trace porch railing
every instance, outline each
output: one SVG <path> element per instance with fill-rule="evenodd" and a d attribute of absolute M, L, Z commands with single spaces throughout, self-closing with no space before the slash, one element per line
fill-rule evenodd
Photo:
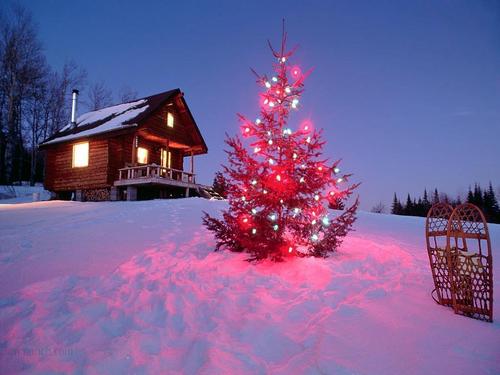
<path fill-rule="evenodd" d="M 157 177 L 162 178 L 190 183 L 195 183 L 195 174 L 181 170 L 170 168 L 163 167 L 155 164 L 148 164 L 146 165 L 127 167 L 119 169 L 119 180 L 135 179 L 148 178 L 153 178 Z"/>

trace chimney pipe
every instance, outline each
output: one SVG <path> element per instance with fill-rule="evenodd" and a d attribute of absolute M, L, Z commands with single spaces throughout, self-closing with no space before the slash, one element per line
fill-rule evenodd
<path fill-rule="evenodd" d="M 79 92 L 77 89 L 73 89 L 72 94 L 72 103 L 71 118 L 71 122 L 72 128 L 76 128 L 77 110 L 77 97 L 78 99 Z"/>

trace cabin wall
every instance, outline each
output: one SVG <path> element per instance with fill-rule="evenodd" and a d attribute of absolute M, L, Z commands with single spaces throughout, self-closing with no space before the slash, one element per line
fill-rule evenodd
<path fill-rule="evenodd" d="M 88 141 L 83 139 L 77 141 L 52 145 L 46 148 L 46 168 L 44 184 L 46 189 L 52 191 L 70 191 L 74 190 L 103 188 L 109 186 L 107 177 L 108 155 L 108 141 L 105 139 L 93 139 L 89 140 L 89 163 L 88 167 L 72 168 L 73 144 Z"/>
<path fill-rule="evenodd" d="M 142 147 L 148 149 L 148 164 L 154 163 L 160 166 L 161 162 L 161 148 L 167 148 L 166 146 L 156 142 L 150 141 L 139 136 L 138 147 Z M 183 159 L 182 150 L 177 149 L 170 147 L 169 150 L 172 154 L 171 161 L 171 168 L 181 170 L 183 170 Z"/>

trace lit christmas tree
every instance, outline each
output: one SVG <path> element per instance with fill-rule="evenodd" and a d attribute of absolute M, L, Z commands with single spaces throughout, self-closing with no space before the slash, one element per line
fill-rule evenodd
<path fill-rule="evenodd" d="M 287 256 L 311 256 L 324 257 L 337 249 L 343 238 L 350 230 L 356 218 L 358 199 L 343 212 L 328 213 L 327 206 L 343 208 L 344 204 L 358 184 L 348 185 L 350 175 L 341 173 L 338 160 L 329 166 L 328 160 L 321 157 L 324 143 L 321 139 L 321 131 L 316 131 L 309 120 L 302 121 L 295 131 L 287 126 L 290 112 L 298 110 L 305 79 L 310 72 L 303 74 L 300 68 L 291 64 L 290 59 L 296 49 L 285 51 L 287 33 L 283 32 L 281 48 L 278 52 L 269 44 L 276 61 L 273 66 L 274 74 L 269 77 L 256 74 L 263 91 L 260 95 L 260 115 L 254 122 L 239 114 L 242 136 L 249 140 L 247 149 L 238 136 L 228 138 L 226 142 L 230 147 L 228 154 L 229 165 L 223 167 L 226 178 L 229 209 L 223 212 L 222 219 L 212 218 L 206 212 L 203 220 L 207 228 L 215 233 L 218 250 L 222 248 L 238 252 L 248 252 L 254 260 L 268 258 L 280 260 Z"/>

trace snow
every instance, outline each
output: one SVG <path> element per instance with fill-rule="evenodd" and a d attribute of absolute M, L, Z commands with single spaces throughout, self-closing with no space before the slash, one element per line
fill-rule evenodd
<path fill-rule="evenodd" d="M 44 189 L 42 185 L 29 186 L 29 184 L 24 184 L 22 185 L 0 185 L 0 204 L 22 203 L 26 203 L 31 202 L 35 200 L 34 193 L 38 195 L 38 200 L 50 200 L 50 192 Z"/>
<path fill-rule="evenodd" d="M 80 115 L 77 119 L 77 127 L 79 127 L 87 125 L 110 118 L 109 120 L 94 128 L 65 136 L 59 137 L 44 143 L 44 144 L 48 144 L 60 142 L 91 135 L 98 134 L 122 128 L 137 125 L 135 124 L 123 124 L 138 116 L 148 108 L 146 99 L 136 101 L 117 105 L 90 112 Z M 67 130 L 71 127 L 71 123 L 61 129 L 61 132 Z"/>
<path fill-rule="evenodd" d="M 486 323 L 454 314 L 451 309 L 437 305 L 429 295 L 433 287 L 424 242 L 423 219 L 360 212 L 356 227 L 337 254 L 328 259 L 294 259 L 281 263 L 248 264 L 243 253 L 213 252 L 214 239 L 201 223 L 202 210 L 216 215 L 226 202 L 190 198 L 179 200 L 88 203 L 56 201 L 0 205 L 0 373 L 54 373 L 125 374 L 194 373 L 359 374 L 500 374 L 500 322 Z M 500 225 L 490 225 L 495 261 L 494 275 L 499 273 L 497 244 L 500 240 Z M 495 300 L 500 301 L 498 281 L 495 285 Z"/>

